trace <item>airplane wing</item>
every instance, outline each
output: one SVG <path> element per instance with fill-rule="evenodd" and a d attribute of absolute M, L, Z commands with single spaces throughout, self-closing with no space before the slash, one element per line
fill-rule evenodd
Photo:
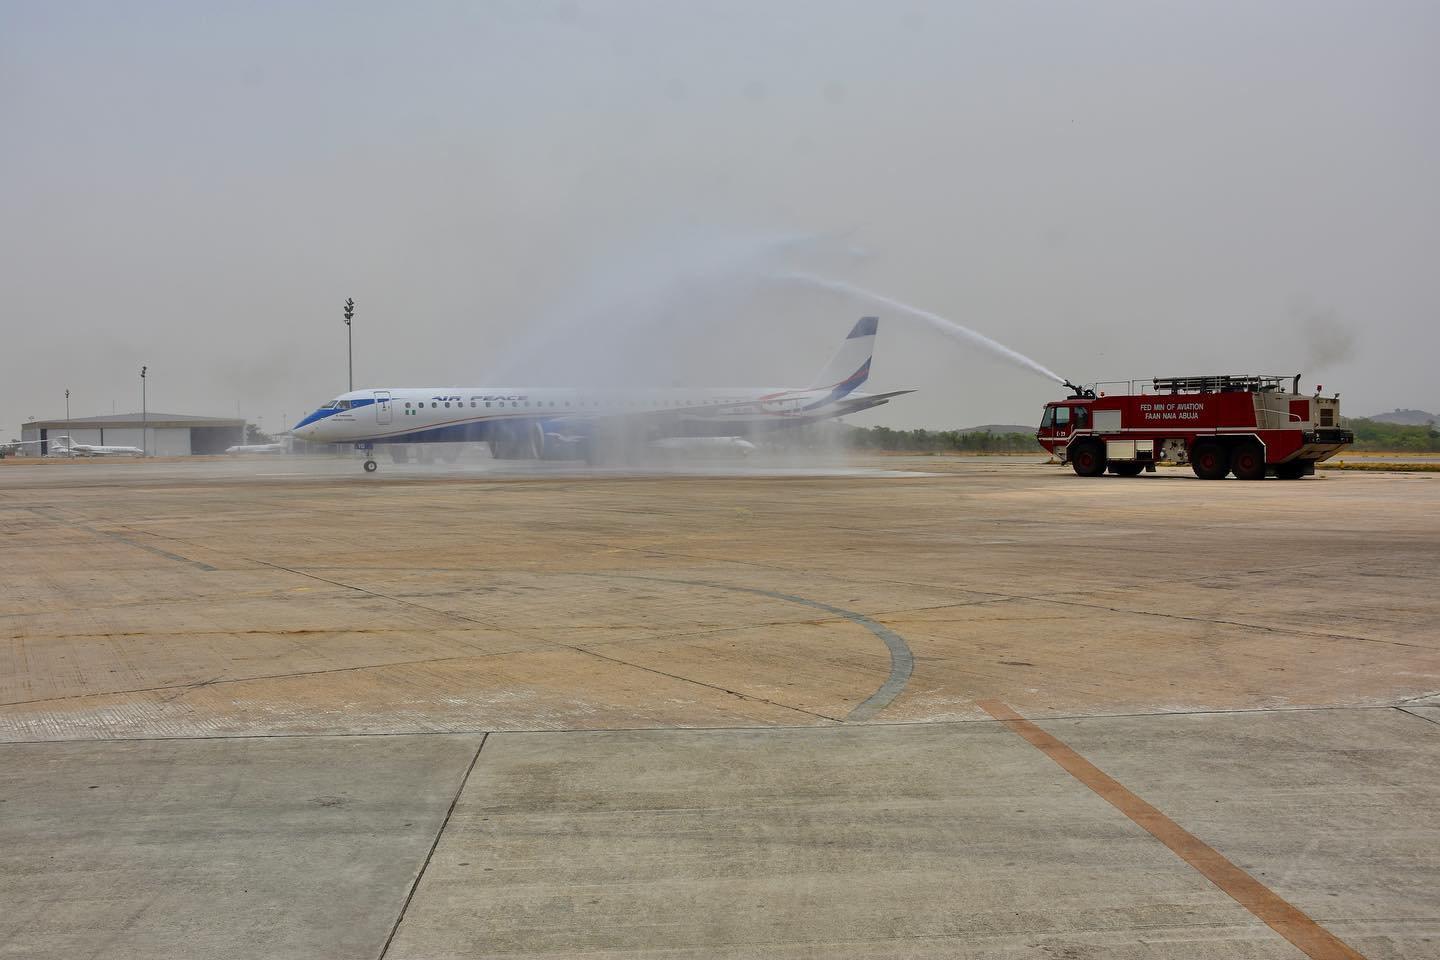
<path fill-rule="evenodd" d="M 877 394 L 843 400 L 838 405 L 842 410 L 840 416 L 858 412 L 888 403 L 890 399 L 915 392 L 915 390 L 900 390 L 881 394 Z"/>

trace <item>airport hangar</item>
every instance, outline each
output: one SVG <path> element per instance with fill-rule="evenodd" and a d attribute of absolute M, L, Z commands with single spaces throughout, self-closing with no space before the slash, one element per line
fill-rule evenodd
<path fill-rule="evenodd" d="M 39 448 L 41 456 L 49 452 L 49 440 L 68 435 L 77 443 L 103 445 L 144 447 L 153 456 L 221 455 L 230 446 L 244 442 L 245 421 L 237 418 L 221 418 L 156 412 L 144 414 L 132 413 L 68 419 L 36 420 L 23 424 L 21 440 L 40 441 Z M 148 446 L 143 439 L 148 431 Z"/>

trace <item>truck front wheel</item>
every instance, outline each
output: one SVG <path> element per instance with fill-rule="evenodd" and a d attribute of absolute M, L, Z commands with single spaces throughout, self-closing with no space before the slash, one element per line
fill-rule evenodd
<path fill-rule="evenodd" d="M 1074 445 L 1069 454 L 1073 469 L 1077 475 L 1088 477 L 1094 477 L 1103 475 L 1106 469 L 1106 458 L 1102 449 L 1098 443 L 1083 441 Z"/>
<path fill-rule="evenodd" d="M 1198 478 L 1209 480 L 1221 480 L 1229 473 L 1229 462 L 1223 447 L 1216 443 L 1199 443 L 1192 449 L 1190 456 L 1192 468 Z"/>
<path fill-rule="evenodd" d="M 1266 468 L 1264 451 L 1260 444 L 1253 442 L 1242 442 L 1233 449 L 1231 460 L 1231 468 L 1236 477 L 1243 480 L 1263 480 L 1266 475 Z"/>

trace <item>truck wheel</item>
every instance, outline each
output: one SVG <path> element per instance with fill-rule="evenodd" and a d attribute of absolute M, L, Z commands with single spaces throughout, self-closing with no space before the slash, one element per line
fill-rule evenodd
<path fill-rule="evenodd" d="M 1140 461 L 1121 461 L 1119 462 L 1111 462 L 1108 467 L 1109 471 L 1116 476 L 1129 477 L 1139 476 L 1144 471 L 1144 463 Z"/>
<path fill-rule="evenodd" d="M 1191 466 L 1197 477 L 1207 480 L 1221 480 L 1229 473 L 1229 463 L 1223 447 L 1216 443 L 1202 443 L 1196 445 L 1191 452 Z"/>
<path fill-rule="evenodd" d="M 1277 465 L 1275 469 L 1277 478 L 1285 480 L 1297 480 L 1302 478 L 1307 475 L 1305 462 L 1291 462 Z"/>
<path fill-rule="evenodd" d="M 1266 475 L 1266 466 L 1263 448 L 1256 442 L 1242 442 L 1233 449 L 1231 459 L 1231 469 L 1238 479 L 1247 480 L 1264 480 Z"/>
<path fill-rule="evenodd" d="M 1070 452 L 1070 458 L 1074 472 L 1078 475 L 1088 477 L 1094 477 L 1103 475 L 1107 466 L 1105 456 L 1100 446 L 1092 442 L 1080 442 Z"/>

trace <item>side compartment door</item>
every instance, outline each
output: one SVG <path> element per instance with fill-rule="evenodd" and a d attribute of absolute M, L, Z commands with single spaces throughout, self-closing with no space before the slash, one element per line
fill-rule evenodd
<path fill-rule="evenodd" d="M 393 411 L 390 391 L 376 390 L 374 394 L 376 413 L 376 421 L 378 425 L 387 425 L 392 423 Z"/>

